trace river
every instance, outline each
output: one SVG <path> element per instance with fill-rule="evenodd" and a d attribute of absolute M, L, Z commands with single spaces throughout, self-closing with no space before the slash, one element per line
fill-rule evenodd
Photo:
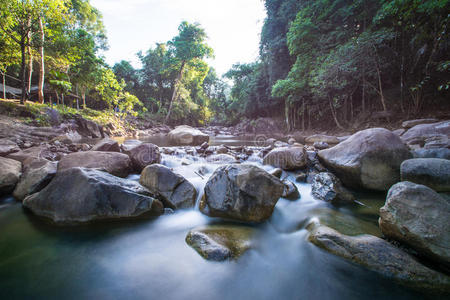
<path fill-rule="evenodd" d="M 313 218 L 342 232 L 351 235 L 365 233 L 380 236 L 377 221 L 379 207 L 383 206 L 385 194 L 359 194 L 358 199 L 361 204 L 337 208 L 311 197 L 309 183 L 296 183 L 302 197 L 294 201 L 280 199 L 270 221 L 253 227 L 252 248 L 236 260 L 221 262 L 206 261 L 184 241 L 189 229 L 209 224 L 227 224 L 222 221 L 209 218 L 201 214 L 198 209 L 182 210 L 150 220 L 120 223 L 105 223 L 74 227 L 56 227 L 45 223 L 23 210 L 21 205 L 8 196 L 0 200 L 0 299 L 191 299 L 421 299 L 436 299 L 435 295 L 427 294 L 405 287 L 366 269 L 323 251 L 307 241 L 306 223 Z M 163 163 L 184 176 L 202 191 L 207 179 L 219 165 L 208 163 L 204 159 L 188 155 L 181 152 L 173 155 L 163 155 Z M 261 161 L 255 155 L 247 162 L 261 166 Z M 234 145 L 245 142 L 232 139 L 229 143 Z M 131 175 L 129 179 L 138 180 L 139 175 Z M 286 174 L 294 181 L 293 174 Z"/>

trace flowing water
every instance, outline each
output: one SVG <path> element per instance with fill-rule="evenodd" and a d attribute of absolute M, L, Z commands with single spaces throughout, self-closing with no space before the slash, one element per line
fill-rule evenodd
<path fill-rule="evenodd" d="M 264 224 L 253 226 L 252 248 L 237 260 L 222 262 L 213 262 L 205 260 L 184 241 L 189 229 L 209 224 L 225 223 L 204 216 L 197 209 L 183 210 L 151 220 L 120 223 L 105 223 L 76 227 L 57 227 L 46 224 L 22 209 L 21 204 L 8 197 L 0 199 L 0 299 L 30 298 L 39 299 L 275 299 L 437 299 L 436 295 L 427 294 L 399 285 L 379 275 L 326 252 L 307 242 L 305 224 L 314 217 L 323 223 L 351 235 L 365 233 L 381 235 L 377 225 L 378 209 L 384 202 L 384 195 L 371 194 L 358 195 L 359 205 L 336 208 L 310 197 L 310 185 L 296 183 L 302 197 L 294 201 L 280 199 L 270 220 Z M 187 155 L 180 150 L 179 154 L 163 155 L 163 163 L 184 176 L 202 191 L 207 179 L 219 165 L 207 163 L 204 159 Z M 260 160 L 255 156 L 247 162 L 261 166 Z M 129 179 L 138 180 L 139 175 L 131 175 Z M 293 174 L 284 174 L 293 180 Z"/>

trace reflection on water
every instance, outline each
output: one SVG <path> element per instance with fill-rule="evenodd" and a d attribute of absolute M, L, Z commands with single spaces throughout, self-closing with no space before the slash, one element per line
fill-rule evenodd
<path fill-rule="evenodd" d="M 313 199 L 310 194 L 310 184 L 297 184 L 302 197 L 293 202 L 281 198 L 270 221 L 255 227 L 255 233 L 252 238 L 254 247 L 237 260 L 221 263 L 206 261 L 184 242 L 189 229 L 217 221 L 202 215 L 197 209 L 183 210 L 151 220 L 110 224 L 106 223 L 77 227 L 54 227 L 44 223 L 22 209 L 21 205 L 8 198 L 0 202 L 0 298 L 82 299 L 317 299 L 422 299 L 427 296 L 394 283 L 378 275 L 325 252 L 307 242 L 305 224 L 312 218 L 318 218 L 321 222 L 348 234 L 370 233 L 380 235 L 377 224 L 378 209 L 383 203 L 383 195 L 361 195 L 358 200 L 364 204 L 335 208 L 326 203 Z M 202 191 L 207 179 L 219 165 L 211 164 L 200 158 L 187 155 L 173 156 L 163 155 L 163 163 L 192 182 L 198 190 Z M 131 175 L 129 179 L 138 180 L 139 175 Z M 289 178 L 293 180 L 293 174 L 286 174 Z M 256 159 L 252 163 L 260 165 Z M 264 166 L 268 171 L 272 167 Z"/>

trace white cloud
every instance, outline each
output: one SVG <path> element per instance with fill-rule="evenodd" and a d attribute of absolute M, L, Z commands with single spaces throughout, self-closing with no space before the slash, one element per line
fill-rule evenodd
<path fill-rule="evenodd" d="M 111 50 L 105 53 L 108 63 L 113 64 L 123 59 L 138 62 L 134 55 L 140 50 L 146 50 L 157 42 L 165 42 L 177 34 L 177 28 L 181 21 L 199 22 L 206 31 L 209 37 L 209 44 L 215 49 L 215 60 L 210 63 L 217 69 L 219 74 L 226 72 L 234 62 L 250 62 L 257 57 L 259 46 L 259 36 L 265 15 L 262 0 L 168 0 L 91 0 L 91 4 L 99 9 L 103 13 Z"/>

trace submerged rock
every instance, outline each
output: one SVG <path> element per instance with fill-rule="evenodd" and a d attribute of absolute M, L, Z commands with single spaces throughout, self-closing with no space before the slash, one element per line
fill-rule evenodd
<path fill-rule="evenodd" d="M 420 158 L 416 159 L 411 159 L 404 161 L 401 165 L 401 181 L 408 181 L 428 186 L 438 192 L 450 192 L 450 160 L 434 158 Z"/>
<path fill-rule="evenodd" d="M 166 207 L 174 209 L 189 208 L 194 206 L 197 195 L 197 192 L 195 188 L 190 182 L 180 175 L 176 174 L 166 166 L 158 164 L 153 164 L 145 168 L 142 173 L 139 182 L 153 193 L 157 195 L 161 198 Z"/>
<path fill-rule="evenodd" d="M 186 242 L 203 257 L 208 260 L 219 261 L 223 261 L 229 259 L 236 259 L 251 248 L 251 238 L 253 231 L 253 229 L 249 227 L 239 226 L 209 226 L 201 228 L 196 228 L 191 230 L 186 237 Z"/>
<path fill-rule="evenodd" d="M 302 147 L 279 147 L 281 148 L 276 148 L 272 150 L 264 157 L 263 162 L 265 165 L 269 165 L 286 170 L 293 170 L 306 167 L 307 161 L 307 157 L 305 149 Z"/>
<path fill-rule="evenodd" d="M 172 143 L 183 145 L 200 145 L 205 142 L 209 143 L 209 136 L 203 133 L 199 130 L 189 126 L 185 125 L 181 125 L 170 131 L 168 135 L 169 139 Z"/>
<path fill-rule="evenodd" d="M 424 256 L 450 267 L 450 202 L 428 187 L 408 182 L 400 182 L 392 187 L 388 193 L 385 205 L 380 210 L 380 217 L 379 222 L 380 228 L 384 235 L 405 244 L 418 251 L 420 255 Z"/>
<path fill-rule="evenodd" d="M 132 169 L 131 160 L 127 155 L 120 153 L 113 152 L 91 151 L 83 152 L 72 153 L 65 156 L 61 159 L 58 165 L 58 171 L 61 171 L 75 167 L 80 167 L 96 169 L 102 170 L 116 176 L 122 177 L 126 177 L 131 173 Z"/>
<path fill-rule="evenodd" d="M 43 159 L 32 159 L 29 161 L 25 161 L 24 166 L 24 171 L 13 193 L 13 195 L 16 199 L 21 201 L 27 196 L 37 192 L 43 189 L 51 180 L 55 176 L 57 169 L 57 163 L 53 162 Z"/>
<path fill-rule="evenodd" d="M 411 154 L 399 137 L 388 130 L 381 128 L 373 128 L 358 132 L 346 140 L 336 146 L 329 149 L 319 151 L 319 157 L 321 162 L 329 169 L 335 173 L 344 184 L 351 187 L 385 191 L 391 186 L 400 180 L 400 165 L 405 160 L 411 158 Z"/>
<path fill-rule="evenodd" d="M 25 198 L 22 204 L 37 215 L 51 220 L 56 223 L 65 224 L 74 224 L 102 220 L 110 220 L 163 215 L 164 209 L 161 202 L 149 196 L 150 192 L 136 182 L 116 177 L 100 171 L 86 168 L 70 168 L 58 172 L 52 181 L 41 191 Z"/>
<path fill-rule="evenodd" d="M 13 191 L 20 178 L 22 170 L 22 166 L 21 162 L 8 158 L 0 157 L 0 195 L 4 195 L 9 193 Z"/>
<path fill-rule="evenodd" d="M 260 168 L 252 165 L 225 165 L 216 170 L 206 183 L 204 196 L 200 204 L 200 211 L 205 214 L 212 217 L 218 217 L 248 222 L 261 222 L 266 220 L 272 215 L 275 205 L 283 193 L 284 185 L 279 179 Z"/>
<path fill-rule="evenodd" d="M 308 238 L 309 241 L 319 247 L 335 255 L 342 257 L 383 275 L 394 279 L 402 283 L 412 285 L 419 287 L 448 290 L 450 287 L 450 277 L 435 271 L 421 264 L 412 256 L 396 247 L 384 240 L 371 235 L 347 236 L 342 234 L 331 228 L 325 226 L 315 225 L 312 229 Z"/>
<path fill-rule="evenodd" d="M 323 172 L 316 175 L 313 180 L 312 187 L 312 194 L 314 198 L 335 204 L 345 203 L 349 203 L 354 202 L 355 198 L 352 193 L 345 188 L 337 177 L 331 173 L 327 172 Z"/>

